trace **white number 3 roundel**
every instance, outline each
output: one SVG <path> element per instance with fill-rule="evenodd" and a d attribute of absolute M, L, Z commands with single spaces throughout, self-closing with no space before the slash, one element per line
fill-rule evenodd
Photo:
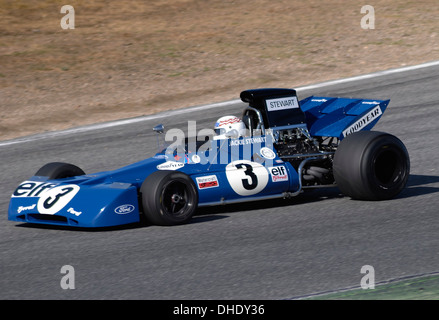
<path fill-rule="evenodd" d="M 226 175 L 229 183 L 234 191 L 238 194 L 242 196 L 247 196 L 256 194 L 260 192 L 264 189 L 268 182 L 268 172 L 264 166 L 258 163 L 245 160 L 239 160 L 229 163 L 226 167 Z"/>
<path fill-rule="evenodd" d="M 58 212 L 66 206 L 74 197 L 80 189 L 79 185 L 74 185 L 62 185 L 51 189 L 42 195 L 38 201 L 37 206 L 39 213 L 52 215 Z"/>

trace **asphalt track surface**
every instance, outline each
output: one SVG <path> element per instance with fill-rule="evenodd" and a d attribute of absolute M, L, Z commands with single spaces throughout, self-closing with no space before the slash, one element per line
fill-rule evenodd
<path fill-rule="evenodd" d="M 152 156 L 156 151 L 156 138 L 151 127 L 161 122 L 168 128 L 187 128 L 187 120 L 196 120 L 198 128 L 211 128 L 218 116 L 230 114 L 241 115 L 243 103 L 229 103 L 217 108 L 198 108 L 175 115 L 165 113 L 152 120 L 134 121 L 128 124 L 51 135 L 37 136 L 0 145 L 1 162 L 0 207 L 0 299 L 288 299 L 316 293 L 360 286 L 362 265 L 374 266 L 376 282 L 439 271 L 439 161 L 439 65 L 414 70 L 364 78 L 339 84 L 322 86 L 299 91 L 299 98 L 315 95 L 384 99 L 391 98 L 390 105 L 374 130 L 386 131 L 399 137 L 406 145 L 411 158 L 411 174 L 407 188 L 394 200 L 378 202 L 354 201 L 340 194 L 337 188 L 324 189 L 301 195 L 293 199 L 249 203 L 201 209 L 189 224 L 175 227 L 136 225 L 120 228 L 91 230 L 45 227 L 7 221 L 7 209 L 10 195 L 18 184 L 31 176 L 45 163 L 55 161 L 73 162 L 89 173 L 116 168 Z M 63 265 L 72 265 L 75 271 L 75 290 L 63 290 L 60 285 Z"/>

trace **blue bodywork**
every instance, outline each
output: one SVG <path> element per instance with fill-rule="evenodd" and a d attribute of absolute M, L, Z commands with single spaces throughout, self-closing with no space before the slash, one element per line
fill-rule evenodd
<path fill-rule="evenodd" d="M 389 104 L 390 100 L 351 99 L 346 98 L 320 97 L 311 96 L 305 99 L 300 102 L 301 108 L 305 114 L 307 119 L 307 124 L 309 131 L 312 136 L 338 137 L 341 141 L 348 133 L 344 134 L 345 130 L 354 124 L 358 122 L 358 128 L 353 127 L 354 131 L 366 130 L 370 130 L 377 122 Z M 359 121 L 364 118 L 366 121 Z M 367 122 L 364 126 L 361 125 Z"/>
<path fill-rule="evenodd" d="M 306 123 L 294 123 L 277 127 L 269 126 L 273 133 L 262 132 L 262 135 L 235 139 L 206 141 L 205 150 L 180 154 L 161 152 L 152 157 L 116 170 L 96 173 L 49 181 L 46 177 L 34 176 L 21 183 L 13 193 L 9 204 L 8 219 L 12 221 L 80 227 L 108 227 L 138 222 L 142 211 L 139 199 L 139 190 L 144 180 L 153 172 L 159 170 L 178 170 L 190 176 L 197 187 L 198 195 L 198 206 L 204 206 L 264 199 L 298 194 L 301 189 L 300 169 L 279 156 L 276 147 L 276 131 L 287 128 L 304 128 L 312 137 L 334 137 L 341 140 L 350 133 L 361 130 L 370 130 L 377 122 L 387 107 L 389 100 L 374 100 L 321 97 L 312 96 L 300 101 L 300 109 L 305 114 Z"/>

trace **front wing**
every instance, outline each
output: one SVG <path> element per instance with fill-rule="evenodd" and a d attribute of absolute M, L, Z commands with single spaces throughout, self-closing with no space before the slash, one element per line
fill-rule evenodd
<path fill-rule="evenodd" d="M 8 219 L 13 221 L 81 227 L 106 227 L 139 222 L 139 213 L 137 191 L 136 187 L 127 183 L 114 183 L 91 185 L 86 185 L 48 181 L 34 176 L 31 180 L 22 182 L 13 193 L 9 204 Z"/>

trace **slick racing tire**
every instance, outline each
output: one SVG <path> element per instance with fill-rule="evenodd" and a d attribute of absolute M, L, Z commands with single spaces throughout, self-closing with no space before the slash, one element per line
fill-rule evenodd
<path fill-rule="evenodd" d="M 195 185 L 191 178 L 182 172 L 165 170 L 161 171 L 156 171 L 146 178 L 140 189 L 144 217 L 151 223 L 157 225 L 167 226 L 183 224 L 189 221 L 192 217 L 196 209 L 198 202 L 198 193 Z"/>
<path fill-rule="evenodd" d="M 85 175 L 84 171 L 78 167 L 74 165 L 66 163 L 58 162 L 52 162 L 54 163 L 49 163 L 40 168 L 34 176 L 45 176 L 52 180 L 65 178 L 83 175 Z"/>
<path fill-rule="evenodd" d="M 334 156 L 333 171 L 335 180 L 339 188 L 342 193 L 349 196 L 354 199 L 363 200 L 383 200 L 390 199 L 398 195 L 405 186 L 409 176 L 410 162 L 408 153 L 403 143 L 396 137 L 387 133 L 371 131 L 361 131 L 351 134 L 342 140 Z"/>

